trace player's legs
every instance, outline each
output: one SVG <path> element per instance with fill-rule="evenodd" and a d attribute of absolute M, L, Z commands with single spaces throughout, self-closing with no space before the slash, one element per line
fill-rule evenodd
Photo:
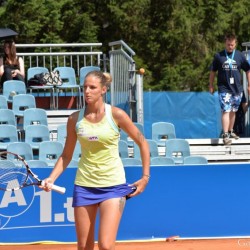
<path fill-rule="evenodd" d="M 100 215 L 100 220 L 98 242 L 99 250 L 114 250 L 115 248 L 115 242 L 118 229 L 120 221 L 124 208 L 126 201 L 125 197 L 120 197 L 122 198 L 113 198 L 105 201 L 101 203 L 99 207 Z"/>
<path fill-rule="evenodd" d="M 75 207 L 74 210 L 75 218 L 75 222 L 78 245 L 78 250 L 93 250 L 94 248 L 94 237 L 95 223 L 98 206 L 98 204 L 86 206 L 79 207 Z"/>

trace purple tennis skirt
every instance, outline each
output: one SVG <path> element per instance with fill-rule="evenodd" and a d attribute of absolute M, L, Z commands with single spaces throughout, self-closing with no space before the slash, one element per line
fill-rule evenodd
<path fill-rule="evenodd" d="M 73 202 L 72 206 L 74 207 L 90 205 L 99 203 L 105 200 L 112 199 L 110 198 L 115 198 L 124 197 L 134 192 L 136 188 L 135 186 L 132 186 L 126 183 L 124 184 L 108 187 L 99 188 L 93 187 L 85 187 L 77 185 L 74 185 L 73 198 Z"/>

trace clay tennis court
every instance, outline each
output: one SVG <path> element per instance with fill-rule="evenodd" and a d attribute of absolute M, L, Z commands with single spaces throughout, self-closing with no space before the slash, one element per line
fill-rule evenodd
<path fill-rule="evenodd" d="M 183 240 L 167 241 L 163 240 L 159 241 L 134 242 L 116 242 L 116 250 L 155 250 L 153 249 L 162 250 L 231 250 L 250 249 L 250 239 L 236 238 L 231 239 L 214 239 L 192 240 Z M 77 250 L 76 244 L 41 244 L 19 245 L 8 245 L 0 246 L 0 250 L 13 250 L 15 249 L 24 250 Z M 98 250 L 97 244 L 93 250 Z"/>

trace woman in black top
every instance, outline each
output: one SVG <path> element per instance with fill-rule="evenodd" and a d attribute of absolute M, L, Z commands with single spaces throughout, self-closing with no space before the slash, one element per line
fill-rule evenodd
<path fill-rule="evenodd" d="M 1 85 L 0 87 L 2 88 L 4 81 L 15 79 L 13 80 L 19 80 L 24 81 L 25 77 L 24 61 L 21 57 L 17 57 L 16 53 L 16 49 L 15 42 L 13 41 L 5 41 L 3 46 L 4 50 L 4 55 L 0 59 L 0 69 Z"/>

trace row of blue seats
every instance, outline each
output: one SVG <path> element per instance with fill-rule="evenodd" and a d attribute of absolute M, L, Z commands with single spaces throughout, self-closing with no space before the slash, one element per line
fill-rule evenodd
<path fill-rule="evenodd" d="M 171 158 L 167 160 L 160 159 L 160 161 L 164 161 L 170 164 L 172 159 L 175 164 L 184 164 L 184 158 L 191 157 L 190 146 L 187 140 L 177 138 L 174 124 L 166 122 L 156 122 L 152 124 L 152 139 L 147 139 L 150 149 L 150 153 L 151 159 L 155 157 L 161 157 L 159 154 L 159 147 L 165 147 L 165 153 L 164 157 Z M 133 148 L 133 154 L 134 158 L 140 159 L 140 152 L 138 147 L 124 131 L 121 131 L 121 137 L 120 146 L 122 149 L 121 154 L 123 158 L 127 158 L 128 153 L 126 149 L 129 147 Z M 206 164 L 208 163 L 207 159 L 203 156 L 192 156 L 192 162 L 198 164 Z M 134 123 L 141 132 L 144 135 L 144 128 L 142 124 L 138 123 Z M 158 161 L 157 159 L 154 161 Z"/>
<path fill-rule="evenodd" d="M 36 108 L 36 101 L 34 96 L 29 94 L 21 94 L 17 95 L 14 95 L 12 98 L 12 106 L 13 107 L 9 108 L 7 99 L 2 95 L 0 95 L 0 110 L 6 109 L 10 109 L 13 110 L 15 116 L 23 116 L 24 111 L 27 109 L 32 108 Z"/>
<path fill-rule="evenodd" d="M 156 122 L 152 124 L 152 139 L 156 141 L 158 146 L 165 146 L 165 143 L 166 139 L 171 139 L 176 138 L 175 128 L 173 124 L 172 123 L 162 122 Z M 16 116 L 23 116 L 24 114 L 24 109 L 36 108 L 35 98 L 31 95 L 17 95 L 13 97 L 13 106 L 12 108 Z M 133 142 L 124 131 L 121 131 L 121 139 L 125 141 L 130 145 L 128 146 L 133 146 Z M 144 128 L 142 124 L 138 123 L 134 123 L 142 133 L 143 135 L 144 133 Z M 1 95 L 0 97 L 0 108 L 2 107 L 6 108 L 7 103 L 1 105 L 4 101 L 1 102 Z M 41 116 L 44 117 L 44 116 L 40 110 L 40 113 L 36 112 Z M 33 110 L 33 116 L 36 114 Z"/>
<path fill-rule="evenodd" d="M 12 142 L 7 145 L 6 151 L 18 154 L 25 159 L 30 167 L 53 167 L 61 154 L 63 150 L 63 143 L 56 141 L 44 141 L 39 144 L 38 156 L 34 156 L 33 150 L 30 144 L 25 142 Z M 151 157 L 151 165 L 154 166 L 160 165 L 165 166 L 170 166 L 177 165 L 172 157 L 154 156 L 156 157 Z M 202 157 L 196 156 L 188 156 L 183 158 L 183 165 L 193 164 L 198 164 L 203 165 L 208 163 Z M 121 157 L 124 166 L 142 166 L 141 158 L 134 158 L 124 157 L 126 158 Z M 69 166 L 72 167 L 77 167 L 79 160 L 81 156 L 81 151 L 79 143 L 77 143 L 75 149 L 71 162 Z M 8 155 L 7 160 L 11 160 L 15 161 L 14 155 Z"/>
<path fill-rule="evenodd" d="M 60 93 L 59 89 L 56 91 L 54 90 L 54 86 L 33 86 L 29 88 L 30 93 L 27 92 L 27 89 L 25 83 L 21 81 L 15 80 L 9 80 L 4 82 L 3 87 L 3 92 L 1 96 L 0 102 L 2 107 L 8 107 L 10 103 L 15 104 L 16 101 L 14 100 L 16 97 L 24 99 L 25 102 L 28 97 L 30 98 L 28 100 L 32 98 L 28 96 L 32 96 L 35 99 L 33 95 L 33 90 L 37 90 L 39 94 L 39 92 L 49 90 L 50 92 L 50 109 L 58 109 L 58 105 L 59 93 Z M 69 84 L 65 85 L 58 86 L 58 88 L 68 90 L 66 89 L 71 89 L 72 91 L 71 95 L 75 97 L 75 95 L 72 89 L 77 88 L 77 108 L 78 108 L 82 107 L 82 103 L 81 99 L 80 88 L 77 84 L 73 86 Z"/>
<path fill-rule="evenodd" d="M 176 164 L 174 158 L 170 157 L 163 156 L 151 157 L 150 160 L 150 165 L 153 166 L 167 166 L 186 165 L 204 165 L 208 164 L 208 162 L 206 158 L 202 156 L 195 155 L 191 155 L 183 158 L 183 163 L 181 164 Z M 142 162 L 140 159 L 136 158 L 132 158 L 128 157 L 129 158 L 121 158 L 124 166 L 142 166 Z"/>
<path fill-rule="evenodd" d="M 26 162 L 32 161 L 32 166 L 34 166 L 33 163 L 37 162 L 38 168 L 40 163 L 42 168 L 44 166 L 53 167 L 61 154 L 62 154 L 64 146 L 62 142 L 56 141 L 44 141 L 40 143 L 39 142 L 38 152 L 36 155 L 31 145 L 29 143 L 25 142 L 11 142 L 6 145 L 6 149 L 3 151 L 6 151 L 14 153 L 19 155 L 24 158 Z M 70 165 L 74 165 L 77 166 L 81 153 L 79 144 L 76 144 L 75 150 Z M 14 160 L 12 161 L 18 160 L 12 155 L 8 154 L 7 156 L 7 160 Z M 42 164 L 42 162 L 44 162 L 47 164 Z"/>
<path fill-rule="evenodd" d="M 12 142 L 16 142 L 23 141 L 29 143 L 33 149 L 37 149 L 39 148 L 39 144 L 44 141 L 51 141 L 51 131 L 50 131 L 48 126 L 39 124 L 37 125 L 30 125 L 26 126 L 25 130 L 21 130 L 16 127 L 17 126 L 7 124 L 4 124 L 0 125 L 0 150 L 2 150 L 6 149 L 8 144 Z M 64 144 L 63 140 L 62 143 Z"/>
<path fill-rule="evenodd" d="M 165 152 L 165 157 L 174 159 L 175 164 L 180 164 L 184 163 L 184 158 L 191 156 L 189 144 L 187 140 L 175 138 L 171 138 L 173 139 L 169 139 L 162 141 L 161 139 L 161 147 L 163 144 L 166 149 Z M 119 152 L 121 159 L 130 158 L 131 154 L 130 152 L 132 148 L 133 153 L 132 154 L 133 158 L 140 159 L 140 151 L 138 146 L 132 140 L 127 137 L 124 137 L 124 133 L 125 132 L 121 131 L 121 137 L 119 143 Z M 159 153 L 159 146 L 157 140 L 151 139 L 147 139 L 150 149 L 150 157 L 153 158 L 162 157 Z M 58 136 L 60 140 L 64 137 L 66 137 L 66 124 L 58 127 Z M 202 156 L 196 156 L 192 158 L 192 162 L 196 161 L 196 163 L 207 163 L 207 159 Z M 143 132 L 143 126 L 138 123 L 133 123 Z M 157 125 L 160 123 L 156 123 L 153 125 Z M 160 130 L 159 133 L 160 135 Z"/>
<path fill-rule="evenodd" d="M 82 107 L 83 105 L 81 98 L 81 91 L 84 81 L 86 75 L 91 71 L 100 71 L 100 67 L 96 66 L 85 66 L 80 69 L 79 83 L 77 83 L 77 79 L 74 67 L 57 67 L 52 70 L 59 72 L 62 83 L 61 85 L 38 85 L 34 84 L 29 86 L 28 88 L 32 94 L 32 90 L 45 91 L 50 91 L 51 97 L 51 101 L 50 105 L 52 109 L 58 108 L 58 98 L 60 90 L 71 90 L 73 96 L 75 90 L 77 92 L 78 102 L 77 101 L 78 108 Z M 8 102 L 12 102 L 13 95 L 22 94 L 27 94 L 27 88 L 25 83 L 21 81 L 15 80 L 8 80 L 3 83 L 3 91 L 2 95 L 5 96 Z M 27 84 L 35 75 L 43 73 L 48 73 L 49 69 L 45 67 L 30 67 L 27 71 Z M 59 89 L 56 92 L 57 95 L 54 95 L 54 88 Z M 55 96 L 57 96 L 57 98 L 55 101 Z"/>
<path fill-rule="evenodd" d="M 24 157 L 30 159 L 34 158 L 30 156 L 34 149 L 39 151 L 39 160 L 42 154 L 44 159 L 48 159 L 52 163 L 54 163 L 62 152 L 66 136 L 66 125 L 60 125 L 59 127 L 57 141 L 50 141 L 50 132 L 47 126 L 43 125 L 27 125 L 24 138 L 24 142 L 19 142 L 17 135 L 18 133 L 17 129 L 12 125 L 0 125 L 0 150 L 6 150 L 12 152 L 16 152 L 19 154 L 24 155 L 24 152 L 29 152 L 31 153 Z M 158 147 L 155 141 L 151 140 L 148 140 L 150 147 L 151 164 L 173 165 L 174 164 L 185 164 L 185 159 L 189 156 L 193 164 L 206 164 L 207 162 L 206 158 L 199 156 L 192 156 L 191 158 L 189 147 L 186 147 L 186 150 L 180 146 L 179 142 L 186 142 L 185 140 L 179 139 L 171 139 L 166 141 L 166 145 L 172 145 L 167 148 L 165 156 L 159 156 L 158 151 Z M 120 139 L 119 144 L 119 150 L 120 156 L 123 161 L 132 161 L 127 158 L 130 158 L 128 150 L 129 148 L 126 142 Z M 133 149 L 133 155 L 134 163 L 141 161 L 139 149 L 136 144 Z M 81 152 L 79 143 L 76 144 L 75 154 L 77 157 L 76 161 L 79 159 Z M 174 155 L 172 154 L 177 152 L 181 154 Z M 172 144 L 177 142 L 178 144 Z M 177 145 L 177 148 L 173 147 L 175 146 Z M 19 148 L 19 151 L 16 149 Z"/>
<path fill-rule="evenodd" d="M 165 148 L 165 141 L 169 139 L 173 139 L 177 138 L 176 136 L 175 127 L 172 123 L 164 122 L 154 122 L 152 125 L 152 132 L 151 139 L 155 141 L 156 141 L 158 146 L 164 146 Z M 127 142 L 129 146 L 133 146 L 133 142 L 126 133 L 127 132 L 121 131 L 121 139 Z M 144 135 L 144 126 L 140 123 L 136 123 L 137 122 L 134 123 L 143 135 Z"/>
<path fill-rule="evenodd" d="M 72 67 L 57 67 L 53 69 L 53 71 L 57 71 L 59 72 L 62 83 L 61 85 L 47 86 L 49 85 L 43 86 L 29 86 L 31 92 L 34 90 L 50 90 L 51 94 L 51 101 L 50 105 L 52 109 L 58 109 L 58 99 L 60 91 L 71 90 L 72 95 L 74 95 L 74 91 L 78 92 L 77 93 L 77 108 L 79 108 L 83 107 L 83 103 L 81 97 L 81 90 L 83 86 L 86 75 L 91 71 L 100 71 L 100 67 L 96 66 L 85 66 L 80 68 L 79 84 L 78 82 L 77 84 L 77 79 L 75 71 L 76 70 Z M 50 71 L 45 67 L 32 67 L 28 69 L 27 74 L 27 81 L 28 81 L 37 74 L 43 73 L 47 73 Z M 54 88 L 58 89 L 57 90 L 55 96 L 54 93 Z M 56 99 L 55 98 L 56 95 Z"/>
<path fill-rule="evenodd" d="M 84 83 L 84 80 L 87 74 L 92 71 L 100 71 L 100 67 L 98 66 L 85 66 L 80 68 L 79 77 L 79 83 L 77 83 L 77 79 L 75 69 L 72 67 L 65 66 L 63 67 L 57 67 L 52 70 L 54 71 L 58 71 L 63 84 L 62 85 L 73 88 L 74 86 L 78 86 L 82 87 Z M 16 90 L 18 93 L 23 94 L 27 92 L 27 90 L 26 85 L 19 84 L 19 82 L 23 83 L 22 81 L 14 80 L 9 80 L 3 83 L 3 95 L 5 95 L 8 99 L 8 97 L 7 93 Z M 29 67 L 27 71 L 27 82 L 35 76 L 44 73 L 49 73 L 49 69 L 45 67 Z M 61 87 L 59 86 L 55 85 L 57 87 Z M 16 85 L 14 84 L 17 83 Z"/>
<path fill-rule="evenodd" d="M 191 155 L 190 150 L 189 142 L 183 139 L 179 139 L 175 138 L 176 139 L 170 139 L 165 142 L 166 147 L 165 151 L 165 155 L 159 155 L 159 148 L 156 141 L 151 139 L 147 139 L 149 146 L 150 152 L 151 164 L 162 165 L 169 165 L 194 164 L 206 164 L 208 163 L 207 159 L 203 156 L 195 155 Z M 140 151 L 138 145 L 134 143 L 132 157 L 129 151 L 129 146 L 127 142 L 123 140 L 119 140 L 119 151 L 120 157 L 125 161 L 132 162 L 139 164 L 141 163 Z"/>
<path fill-rule="evenodd" d="M 19 141 L 20 138 L 31 145 L 33 149 L 38 149 L 40 142 L 52 140 L 51 139 L 49 128 L 47 125 L 47 119 L 45 110 L 35 109 L 28 109 L 25 111 L 30 112 L 29 118 L 23 119 L 24 137 L 23 134 L 18 139 L 18 129 L 14 125 L 4 124 L 1 125 L 0 136 L 0 149 L 6 148 L 7 143 L 10 142 Z M 174 159 L 175 164 L 183 164 L 184 160 L 184 157 L 190 156 L 190 147 L 188 141 L 181 139 L 176 139 L 169 139 L 165 141 L 165 157 L 169 157 Z M 127 142 L 123 140 L 119 140 L 119 151 L 121 158 L 129 158 L 129 146 Z M 156 141 L 147 139 L 150 149 L 151 158 L 160 156 L 159 153 L 159 148 Z M 57 140 L 64 143 L 66 136 L 66 124 L 58 125 L 57 132 Z M 140 152 L 138 146 L 135 144 L 133 144 L 133 158 L 140 159 Z M 40 111 L 44 111 L 44 117 L 40 116 L 40 117 L 32 114 L 39 114 Z M 0 124 L 1 122 L 1 118 L 3 123 L 5 123 L 4 116 L 0 116 Z M 200 156 L 200 162 L 204 158 L 203 162 L 205 163 L 205 158 Z"/>
<path fill-rule="evenodd" d="M 166 149 L 166 154 L 165 156 L 174 158 L 176 164 L 182 164 L 185 156 L 190 156 L 190 150 L 189 145 L 187 141 L 183 139 L 177 139 L 175 133 L 174 125 L 170 123 L 162 122 L 157 122 L 152 125 L 152 140 L 148 140 L 150 147 L 151 157 L 158 157 L 158 147 L 163 145 Z M 50 136 L 50 132 L 48 127 L 47 115 L 44 109 L 35 108 L 29 107 L 25 110 L 21 112 L 23 113 L 17 115 L 10 110 L 4 109 L 0 110 L 0 124 L 10 124 L 15 125 L 15 116 L 23 116 L 23 129 L 26 130 L 26 127 L 32 125 L 43 125 L 47 127 L 45 128 L 41 127 L 29 129 L 29 132 L 26 136 L 25 140 L 29 140 L 33 147 L 37 147 L 38 142 L 45 139 L 39 138 L 34 139 L 33 137 L 38 134 L 43 135 L 46 140 Z M 119 147 L 121 156 L 123 158 L 128 158 L 128 148 L 132 146 L 134 150 L 134 158 L 140 158 L 138 146 L 121 130 L 121 139 Z M 66 137 L 66 123 L 58 128 L 58 137 Z M 138 123 L 134 123 L 143 134 L 144 134 L 144 129 L 142 124 Z M 34 131 L 31 140 L 29 135 L 30 131 Z M 24 104 L 28 106 L 28 103 Z M 39 128 L 40 132 L 37 132 Z M 126 143 L 125 146 L 122 144 Z"/>
<path fill-rule="evenodd" d="M 64 67 L 57 67 L 52 70 L 55 71 L 59 71 L 60 75 L 60 77 L 63 81 L 65 83 L 73 85 L 77 85 L 77 75 L 74 68 L 72 67 L 66 66 L 62 66 Z M 84 66 L 80 68 L 79 73 L 79 83 L 78 81 L 79 86 L 83 86 L 84 81 L 86 74 L 92 71 L 100 71 L 100 67 L 98 66 Z M 27 81 L 31 79 L 34 75 L 42 73 L 48 73 L 49 71 L 49 69 L 45 67 L 29 67 L 27 71 Z"/>
<path fill-rule="evenodd" d="M 30 95 L 18 95 L 14 97 L 12 108 L 5 107 L 5 108 L 0 109 L 0 124 L 8 124 L 12 125 L 17 126 L 19 121 L 21 117 L 25 117 L 25 126 L 32 124 L 31 121 L 31 117 L 34 122 L 39 121 L 46 122 L 47 116 L 46 112 L 44 109 L 40 109 L 36 108 L 36 104 L 34 96 Z"/>

